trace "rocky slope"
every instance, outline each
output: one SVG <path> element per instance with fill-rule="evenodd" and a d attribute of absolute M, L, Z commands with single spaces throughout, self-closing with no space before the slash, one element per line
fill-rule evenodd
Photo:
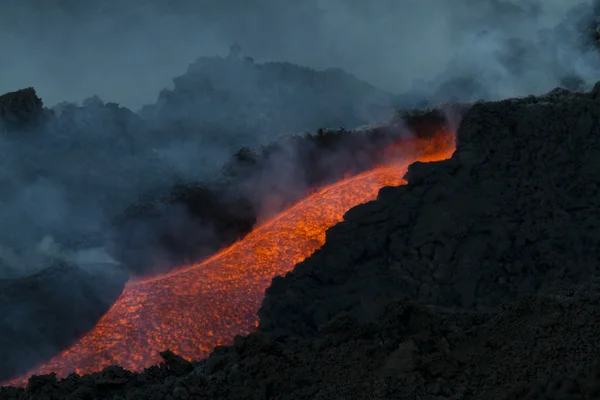
<path fill-rule="evenodd" d="M 126 272 L 111 265 L 97 264 L 93 270 L 89 268 L 85 270 L 74 264 L 56 260 L 50 260 L 41 265 L 48 266 L 39 272 L 30 276 L 16 279 L 0 279 L 0 354 L 0 380 L 5 380 L 25 372 L 41 360 L 53 356 L 57 352 L 71 345 L 73 339 L 78 337 L 90 330 L 119 296 L 128 278 Z"/>
<path fill-rule="evenodd" d="M 408 168 L 408 186 L 381 190 L 378 201 L 357 207 L 346 214 L 345 221 L 328 231 L 326 245 L 284 278 L 275 278 L 260 313 L 262 330 L 314 336 L 317 327 L 341 311 L 347 311 L 358 317 L 366 317 L 401 293 L 426 304 L 463 309 L 491 309 L 518 296 L 550 288 L 555 284 L 581 284 L 596 276 L 600 244 L 595 222 L 600 205 L 597 191 L 600 149 L 598 138 L 600 110 L 595 92 L 583 94 L 558 89 L 545 96 L 476 104 L 461 122 L 456 153 L 451 159 L 437 164 L 417 163 Z"/>
<path fill-rule="evenodd" d="M 585 94 L 556 90 L 545 96 L 476 104 L 466 115 L 458 131 L 458 149 L 450 160 L 438 163 L 413 165 L 408 172 L 408 186 L 383 189 L 377 200 L 350 210 L 342 223 L 329 230 L 326 245 L 285 277 L 274 279 L 260 312 L 260 332 L 235 339 L 233 346 L 217 348 L 209 359 L 190 364 L 166 353 L 166 364 L 136 375 L 113 367 L 97 374 L 82 377 L 72 376 L 58 383 L 53 377 L 33 377 L 26 390 L 3 388 L 0 394 L 8 399 L 214 399 L 218 398 L 247 399 L 403 398 L 412 399 L 600 399 L 600 348 L 597 343 L 600 296 L 597 269 L 598 235 L 596 231 L 598 212 L 600 84 L 593 91 Z"/>

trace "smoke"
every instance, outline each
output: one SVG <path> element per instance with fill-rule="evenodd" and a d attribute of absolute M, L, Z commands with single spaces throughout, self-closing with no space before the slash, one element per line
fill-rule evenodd
<path fill-rule="evenodd" d="M 125 247 L 110 235 L 112 220 L 131 204 L 167 195 L 175 183 L 221 180 L 220 169 L 241 146 L 256 147 L 273 141 L 279 135 L 342 125 L 350 128 L 379 119 L 390 110 L 394 92 L 401 104 L 457 99 L 498 98 L 540 93 L 564 84 L 565 80 L 591 82 L 598 78 L 598 55 L 585 40 L 585 19 L 593 19 L 591 0 L 575 4 L 567 1 L 395 0 L 354 1 L 332 0 L 282 1 L 132 0 L 128 1 L 6 0 L 0 14 L 0 93 L 34 86 L 54 114 L 39 128 L 11 132 L 0 126 L 0 278 L 14 278 L 39 271 L 56 259 L 71 262 L 95 277 L 101 276 L 117 292 L 123 283 L 121 267 L 104 246 L 118 247 L 121 255 L 156 273 L 172 266 L 173 258 L 163 247 L 166 236 L 169 246 L 190 259 L 214 250 L 230 232 L 222 232 L 209 220 L 192 221 L 184 208 L 176 206 L 123 232 L 128 238 Z M 346 151 L 315 150 L 314 144 L 285 143 L 249 176 L 232 181 L 240 186 L 231 196 L 244 195 L 261 221 L 303 195 L 310 188 L 370 163 L 374 144 L 367 139 Z M 338 69 L 317 72 L 285 64 L 254 64 L 249 60 L 203 59 L 187 67 L 197 56 L 224 54 L 234 41 L 258 62 L 282 60 L 315 68 L 342 68 L 367 82 L 362 82 Z M 202 70 L 206 79 L 171 79 L 187 71 Z M 77 286 L 66 278 L 61 289 L 74 291 L 70 299 L 78 298 Z M 225 225 L 252 217 L 224 214 Z"/>
<path fill-rule="evenodd" d="M 0 136 L 0 220 L 7 228 L 0 231 L 0 277 L 32 272 L 38 268 L 36 247 L 48 237 L 70 251 L 102 247 L 110 220 L 132 202 L 166 194 L 175 182 L 203 181 L 214 177 L 233 152 L 243 146 L 254 147 L 268 143 L 279 134 L 341 123 L 352 127 L 385 114 L 393 93 L 407 93 L 398 102 L 411 105 L 423 100 L 503 98 L 544 92 L 567 81 L 590 83 L 597 78 L 598 55 L 585 41 L 585 22 L 594 18 L 591 0 L 575 4 L 563 1 L 441 0 L 372 1 L 310 0 L 305 2 L 173 1 L 88 2 L 23 0 L 6 3 L 0 16 L 0 72 L 0 92 L 34 85 L 47 105 L 54 105 L 55 118 L 40 131 L 16 137 Z M 309 177 L 301 176 L 301 153 L 280 152 L 244 189 L 258 206 L 261 217 L 284 202 L 278 192 L 296 198 L 308 189 Z M 385 89 L 379 91 L 333 68 L 315 78 L 314 72 L 272 63 L 255 69 L 241 62 L 208 66 L 200 61 L 187 67 L 189 72 L 199 68 L 209 80 L 198 82 L 184 78 L 175 79 L 175 91 L 164 90 L 195 56 L 225 52 L 232 42 L 240 43 L 245 53 L 259 60 L 283 60 L 319 68 L 340 67 Z M 154 101 L 160 91 L 158 102 L 137 114 L 100 98 L 110 99 L 135 109 Z M 192 91 L 205 91 L 202 102 L 190 101 Z M 349 164 L 331 155 L 330 167 Z M 304 90 L 313 81 L 323 88 Z M 273 76 L 274 86 L 264 82 L 266 75 Z M 174 220 L 184 220 L 180 211 L 174 211 Z M 291 99 L 286 107 L 278 107 L 287 97 Z M 268 199 L 254 193 L 272 193 Z M 283 181 L 296 183 L 282 188 Z M 286 76 L 298 74 L 296 81 Z"/>
<path fill-rule="evenodd" d="M 400 93 L 425 86 L 431 94 L 449 79 L 470 75 L 480 75 L 478 84 L 484 87 L 476 95 L 502 97 L 546 91 L 559 84 L 563 72 L 572 72 L 592 81 L 598 76 L 590 65 L 590 53 L 574 47 L 574 39 L 568 31 L 551 38 L 550 44 L 544 43 L 544 34 L 561 23 L 579 3 L 559 0 L 486 0 L 404 0 L 400 1 L 378 0 L 368 2 L 335 0 L 279 1 L 242 2 L 238 0 L 210 1 L 95 1 L 78 4 L 71 1 L 22 0 L 6 2 L 0 17 L 0 47 L 2 51 L 0 93 L 33 84 L 49 105 L 62 101 L 76 101 L 94 94 L 135 109 L 153 100 L 158 91 L 169 86 L 171 77 L 181 74 L 190 59 L 202 54 L 224 54 L 231 43 L 238 42 L 247 54 L 258 60 L 283 60 L 318 68 L 339 67 L 391 92 Z M 513 38 L 538 55 L 521 61 L 521 71 L 511 71 L 506 59 L 507 54 L 515 50 Z M 590 8 L 592 0 L 580 1 L 582 7 Z"/>

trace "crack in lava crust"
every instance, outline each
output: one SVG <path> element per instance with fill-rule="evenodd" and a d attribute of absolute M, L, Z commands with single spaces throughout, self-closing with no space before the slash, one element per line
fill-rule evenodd
<path fill-rule="evenodd" d="M 217 345 L 230 344 L 235 334 L 246 334 L 256 329 L 258 322 L 257 312 L 266 289 L 274 276 L 284 274 L 324 244 L 326 229 L 341 221 L 345 212 L 356 205 L 375 199 L 382 186 L 394 186 L 406 183 L 402 178 L 408 165 L 415 161 L 435 161 L 449 158 L 455 149 L 454 133 L 441 131 L 432 138 L 411 140 L 408 152 L 403 145 L 402 160 L 347 179 L 320 190 L 254 230 L 242 240 L 203 262 L 154 278 L 128 283 L 121 296 L 95 327 L 72 346 L 21 378 L 13 380 L 10 384 L 23 385 L 31 374 L 46 374 L 54 372 L 61 378 L 74 371 L 79 374 L 95 372 L 107 366 L 117 364 L 136 372 L 160 361 L 159 351 L 169 349 L 188 359 L 199 359 L 206 356 Z"/>

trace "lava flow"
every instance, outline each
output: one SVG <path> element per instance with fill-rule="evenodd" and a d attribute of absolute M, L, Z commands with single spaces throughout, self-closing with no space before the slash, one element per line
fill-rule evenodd
<path fill-rule="evenodd" d="M 401 151 L 403 159 L 342 181 L 318 191 L 257 228 L 240 241 L 203 262 L 154 278 L 128 283 L 121 296 L 95 327 L 72 346 L 21 378 L 9 383 L 20 385 L 32 374 L 45 374 L 53 372 L 60 376 L 75 372 L 79 374 L 95 372 L 107 366 L 116 364 L 131 370 L 138 371 L 160 361 L 159 352 L 168 349 L 188 359 L 199 359 L 208 355 L 215 346 L 231 343 L 235 334 L 246 334 L 256 329 L 258 322 L 257 312 L 266 289 L 274 276 L 288 272 L 298 263 L 310 255 L 325 242 L 325 233 L 328 228 L 342 220 L 345 212 L 353 206 L 375 199 L 381 187 L 404 184 L 403 176 L 409 164 L 415 161 L 435 161 L 449 158 L 455 149 L 454 134 L 444 130 L 428 139 L 416 139 L 410 143 L 411 151 Z"/>

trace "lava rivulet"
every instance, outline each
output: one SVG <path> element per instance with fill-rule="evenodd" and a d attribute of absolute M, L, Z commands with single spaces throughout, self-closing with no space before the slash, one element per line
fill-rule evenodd
<path fill-rule="evenodd" d="M 431 138 L 411 140 L 411 152 L 402 151 L 403 161 L 380 167 L 329 186 L 313 194 L 257 228 L 243 239 L 205 261 L 161 276 L 127 284 L 121 296 L 95 327 L 73 345 L 26 375 L 56 372 L 60 377 L 72 372 L 81 374 L 98 371 L 107 366 L 117 364 L 132 370 L 140 370 L 160 361 L 159 352 L 168 349 L 188 359 L 198 359 L 206 356 L 217 345 L 230 343 L 236 334 L 246 334 L 256 329 L 258 321 L 257 315 L 265 290 L 274 276 L 286 273 L 324 244 L 326 229 L 341 221 L 345 212 L 353 206 L 375 199 L 380 187 L 403 184 L 403 176 L 409 163 L 417 160 L 434 161 L 448 158 L 454 150 L 454 135 L 443 131 Z M 23 378 L 10 383 L 23 383 Z"/>

